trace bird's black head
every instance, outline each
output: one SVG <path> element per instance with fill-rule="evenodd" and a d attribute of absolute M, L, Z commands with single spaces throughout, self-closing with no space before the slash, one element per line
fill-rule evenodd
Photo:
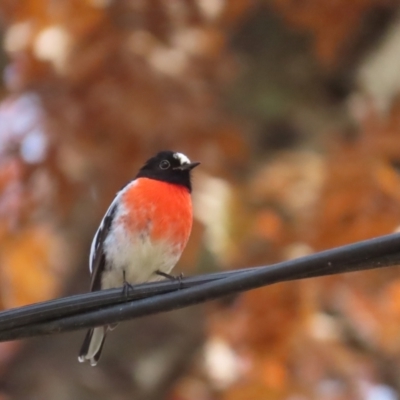
<path fill-rule="evenodd" d="M 168 151 L 162 151 L 155 156 L 149 159 L 139 171 L 136 178 L 144 177 L 170 183 L 185 186 L 191 193 L 191 175 L 190 177 L 191 170 L 201 163 L 197 162 L 191 162 L 183 153 Z"/>

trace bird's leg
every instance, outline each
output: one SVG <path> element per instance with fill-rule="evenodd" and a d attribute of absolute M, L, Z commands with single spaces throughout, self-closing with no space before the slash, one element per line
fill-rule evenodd
<path fill-rule="evenodd" d="M 126 280 L 126 273 L 124 269 L 123 271 L 123 286 L 122 291 L 125 298 L 127 298 L 129 293 L 129 290 L 133 290 L 133 286 Z"/>
<path fill-rule="evenodd" d="M 164 277 L 172 281 L 174 281 L 178 280 L 180 287 L 180 289 L 184 287 L 183 286 L 182 280 L 184 276 L 185 275 L 181 272 L 179 275 L 175 276 L 158 270 L 155 273 L 160 276 Z"/>

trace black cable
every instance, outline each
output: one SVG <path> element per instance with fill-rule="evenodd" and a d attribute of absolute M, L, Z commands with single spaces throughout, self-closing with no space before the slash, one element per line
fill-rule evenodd
<path fill-rule="evenodd" d="M 397 233 L 317 253 L 304 257 L 268 266 L 198 276 L 186 278 L 181 281 L 166 281 L 136 285 L 129 295 L 129 301 L 123 296 L 121 289 L 107 290 L 59 299 L 5 311 L 0 314 L 0 341 L 4 341 L 40 335 L 57 333 L 117 322 L 133 318 L 183 307 L 242 291 L 289 280 L 300 279 L 389 266 L 400 263 L 400 234 Z"/>

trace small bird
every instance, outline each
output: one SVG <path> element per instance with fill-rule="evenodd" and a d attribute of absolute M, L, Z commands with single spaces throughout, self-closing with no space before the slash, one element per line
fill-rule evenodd
<path fill-rule="evenodd" d="M 190 235 L 192 225 L 191 180 L 191 170 L 201 163 L 192 162 L 182 152 L 162 151 L 147 161 L 133 180 L 119 191 L 104 216 L 91 244 L 89 265 L 91 274 L 91 291 L 121 287 L 125 290 L 135 284 L 159 280 L 163 277 L 172 278 L 169 274 L 181 256 Z M 99 360 L 107 333 L 113 326 L 104 326 L 89 329 L 81 348 L 78 359 L 81 363 L 89 360 L 91 365 L 95 366 Z"/>

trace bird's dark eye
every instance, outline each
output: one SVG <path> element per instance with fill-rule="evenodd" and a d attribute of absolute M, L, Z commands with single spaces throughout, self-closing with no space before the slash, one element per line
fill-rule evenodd
<path fill-rule="evenodd" d="M 169 168 L 170 166 L 170 162 L 168 160 L 165 160 L 161 161 L 159 165 L 160 169 L 163 169 L 164 170 Z"/>

